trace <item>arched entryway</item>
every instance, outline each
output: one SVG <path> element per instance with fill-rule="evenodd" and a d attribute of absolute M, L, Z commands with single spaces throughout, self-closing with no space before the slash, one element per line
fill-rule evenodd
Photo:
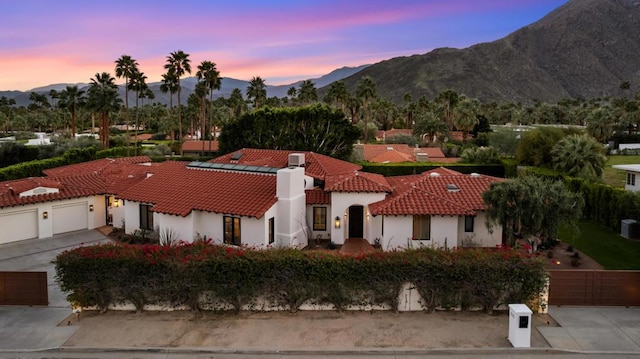
<path fill-rule="evenodd" d="M 348 212 L 348 238 L 364 238 L 364 207 L 360 205 L 354 205 L 349 207 Z"/>

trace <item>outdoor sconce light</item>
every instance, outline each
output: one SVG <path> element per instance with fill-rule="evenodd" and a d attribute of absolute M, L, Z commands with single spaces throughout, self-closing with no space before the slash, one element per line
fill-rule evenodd
<path fill-rule="evenodd" d="M 335 228 L 339 229 L 341 227 L 341 223 L 340 218 L 339 216 L 336 216 L 335 221 Z"/>
<path fill-rule="evenodd" d="M 89 211 L 92 212 L 94 211 L 94 205 L 92 204 L 90 205 L 89 206 Z"/>
<path fill-rule="evenodd" d="M 119 207 L 120 203 L 118 199 L 115 199 L 113 202 L 113 207 L 117 207 L 115 208 Z"/>
<path fill-rule="evenodd" d="M 43 219 L 48 219 L 48 212 L 44 211 L 46 212 L 43 212 L 42 217 L 43 215 Z"/>

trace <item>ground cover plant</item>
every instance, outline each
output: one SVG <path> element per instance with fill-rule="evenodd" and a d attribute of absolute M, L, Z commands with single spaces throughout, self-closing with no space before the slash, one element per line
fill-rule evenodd
<path fill-rule="evenodd" d="M 331 304 L 339 311 L 353 305 L 383 305 L 394 309 L 398 308 L 398 296 L 404 283 L 412 283 L 423 298 L 422 305 L 427 312 L 442 308 L 459 307 L 463 308 L 480 307 L 490 313 L 499 304 L 530 301 L 536 297 L 544 285 L 546 275 L 541 261 L 509 249 L 498 250 L 478 249 L 439 250 L 427 248 L 360 255 L 342 255 L 321 251 L 302 251 L 294 249 L 256 250 L 215 245 L 205 242 L 173 246 L 109 244 L 78 248 L 64 252 L 55 259 L 57 281 L 72 303 L 85 307 L 95 306 L 104 312 L 110 306 L 130 301 L 141 312 L 147 304 L 159 304 L 174 307 L 186 306 L 196 311 L 208 308 L 241 310 L 248 307 L 258 310 L 257 301 L 261 298 L 284 310 L 295 311 L 304 303 Z"/>
<path fill-rule="evenodd" d="M 561 227 L 559 231 L 559 238 L 568 243 L 578 250 L 586 254 L 595 260 L 608 270 L 640 270 L 640 241 L 628 239 L 622 237 L 616 232 L 596 223 L 588 221 L 580 221 L 578 225 L 579 232 L 575 232 L 574 230 L 566 227 Z"/>

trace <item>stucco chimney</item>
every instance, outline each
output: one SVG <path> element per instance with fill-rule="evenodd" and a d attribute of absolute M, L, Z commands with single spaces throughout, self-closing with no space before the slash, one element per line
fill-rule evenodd
<path fill-rule="evenodd" d="M 281 247 L 302 246 L 307 244 L 304 228 L 306 221 L 305 180 L 305 172 L 303 167 L 289 167 L 277 171 L 277 182 L 276 195 L 278 199 L 277 206 L 276 229 L 276 244 Z"/>

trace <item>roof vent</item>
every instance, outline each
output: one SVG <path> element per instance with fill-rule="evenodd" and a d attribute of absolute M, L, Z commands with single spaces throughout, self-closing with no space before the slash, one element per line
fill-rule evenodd
<path fill-rule="evenodd" d="M 440 175 L 440 174 L 436 172 L 433 172 L 428 175 L 431 177 L 439 177 Z"/>
<path fill-rule="evenodd" d="M 448 184 L 447 183 L 446 188 L 449 192 L 456 192 L 460 191 L 460 189 L 457 185 L 453 184 Z"/>
<path fill-rule="evenodd" d="M 232 161 L 237 161 L 245 154 L 242 152 L 237 152 L 235 153 L 234 153 L 230 159 Z"/>
<path fill-rule="evenodd" d="M 299 153 L 291 153 L 293 154 L 289 154 L 288 161 L 288 166 L 291 167 L 304 167 L 305 165 L 305 154 Z"/>
<path fill-rule="evenodd" d="M 388 147 L 387 148 L 388 151 L 393 151 L 394 149 L 394 148 L 390 146 Z"/>
<path fill-rule="evenodd" d="M 471 173 L 470 176 L 473 177 L 480 177 L 480 174 L 473 172 L 475 173 Z"/>

